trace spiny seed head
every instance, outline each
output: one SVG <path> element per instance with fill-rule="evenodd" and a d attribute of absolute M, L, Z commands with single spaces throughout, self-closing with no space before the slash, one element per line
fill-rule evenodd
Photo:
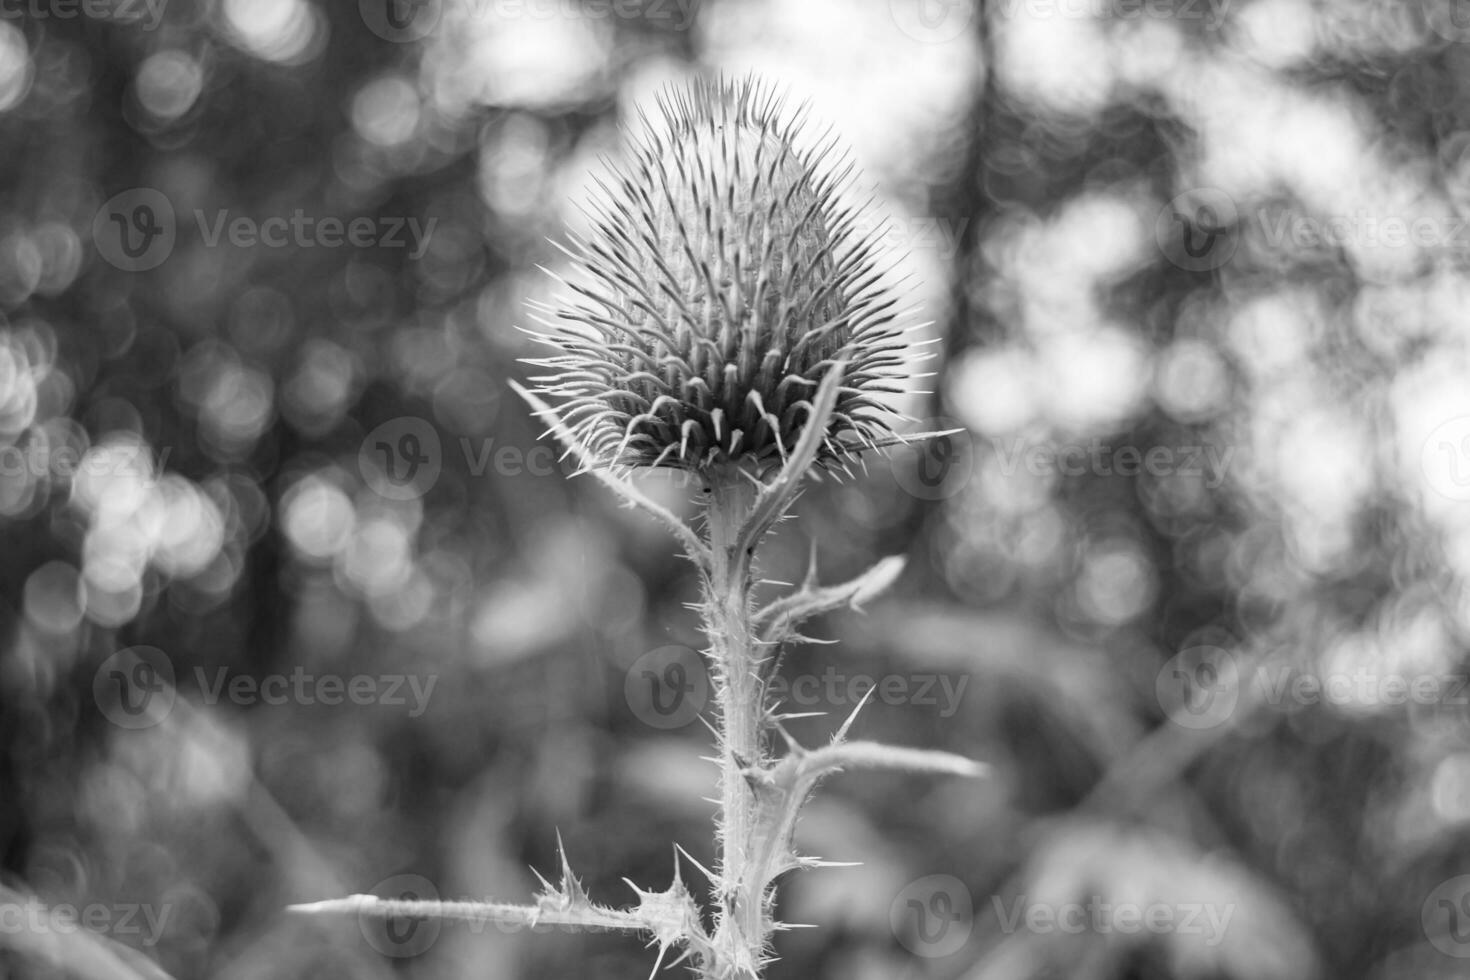
<path fill-rule="evenodd" d="M 902 392 L 913 362 L 877 259 L 878 234 L 857 229 L 865 211 L 841 203 L 854 171 L 830 139 L 802 141 L 806 110 L 788 113 L 783 99 L 758 80 L 701 82 L 661 95 L 657 125 L 645 115 L 626 164 L 612 164 L 587 212 L 593 228 L 586 238 L 571 236 L 572 274 L 564 283 L 574 295 L 534 307 L 545 330 L 534 335 L 560 352 L 533 362 L 552 371 L 534 379 L 595 465 L 669 467 L 698 471 L 751 462 L 758 471 L 780 463 L 795 445 L 809 417 L 818 384 L 835 362 L 845 361 L 836 407 L 828 419 L 818 462 L 845 469 L 858 452 L 891 441 L 897 414 L 887 401 Z"/>

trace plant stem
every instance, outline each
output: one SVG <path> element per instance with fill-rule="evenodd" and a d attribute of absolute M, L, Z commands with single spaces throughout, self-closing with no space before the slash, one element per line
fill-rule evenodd
<path fill-rule="evenodd" d="M 739 541 L 752 509 L 757 487 L 736 470 L 715 474 L 707 507 L 711 559 L 704 606 L 705 623 L 715 672 L 721 776 L 720 812 L 717 816 L 720 879 L 716 899 L 720 914 L 715 947 L 735 956 L 732 962 L 759 963 L 770 931 L 766 922 L 760 877 L 752 866 L 750 849 L 755 800 L 742 770 L 765 763 L 762 733 L 764 714 L 763 685 L 759 675 L 760 653 L 752 622 L 751 583 L 753 547 L 745 551 Z"/>

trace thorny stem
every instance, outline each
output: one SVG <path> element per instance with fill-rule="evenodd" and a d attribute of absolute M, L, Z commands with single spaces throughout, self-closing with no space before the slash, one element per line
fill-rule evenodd
<path fill-rule="evenodd" d="M 716 948 L 748 950 L 756 963 L 771 931 L 764 919 L 763 884 L 750 866 L 749 851 L 754 803 L 744 770 L 765 763 L 762 730 L 764 703 L 759 665 L 763 658 L 752 620 L 751 577 L 754 543 L 743 547 L 740 536 L 752 509 L 757 487 L 736 469 L 713 473 L 707 507 L 710 559 L 704 608 L 705 624 L 715 671 L 721 773 L 721 798 L 718 819 L 719 881 L 716 899 L 720 914 Z"/>
<path fill-rule="evenodd" d="M 775 880 L 788 871 L 830 866 L 816 856 L 797 856 L 791 841 L 800 810 L 824 776 L 852 767 L 978 776 L 984 767 L 949 753 L 847 740 L 856 709 L 823 746 L 807 750 L 788 735 L 768 699 L 767 680 L 779 665 L 775 654 L 810 617 L 845 606 L 854 608 L 896 580 L 904 561 L 891 557 L 846 584 L 821 587 L 814 564 L 798 589 L 757 612 L 752 608 L 754 555 L 763 537 L 789 510 L 816 467 L 849 473 L 862 452 L 948 433 L 897 434 L 897 413 L 883 406 L 913 372 L 906 336 L 874 262 L 879 238 L 855 233 L 859 213 L 841 204 L 850 167 L 832 159 L 833 142 L 808 155 L 792 142 L 805 116 L 785 121 L 782 100 L 754 82 L 699 86 L 664 102 L 667 136 L 651 128 L 635 168 L 602 187 L 611 203 L 596 209 L 597 234 L 566 252 L 587 281 L 561 280 L 576 297 L 537 306 L 544 331 L 531 333 L 559 353 L 536 361 L 552 371 L 534 380 L 558 407 L 515 384 L 535 413 L 597 480 L 671 529 L 701 573 L 703 626 L 716 701 L 715 731 L 721 778 L 712 902 L 702 904 L 686 889 L 676 856 L 673 882 L 663 891 L 630 884 L 639 900 L 625 909 L 594 904 L 573 873 L 562 847 L 560 882 L 545 881 L 533 904 L 389 899 L 360 895 L 297 906 L 303 912 L 507 922 L 622 930 L 644 935 L 659 950 L 655 974 L 671 950 L 708 980 L 758 980 L 775 931 L 797 926 L 773 921 L 770 902 Z M 637 488 L 620 471 L 653 467 L 691 470 L 707 481 L 705 536 Z M 767 750 L 772 732 L 783 737 L 780 757 Z M 704 924 L 713 905 L 714 935 Z"/>
<path fill-rule="evenodd" d="M 640 932 L 659 948 L 656 972 L 671 948 L 705 980 L 757 980 L 768 957 L 771 935 L 780 927 L 769 914 L 768 895 L 778 875 L 793 869 L 833 866 L 814 857 L 797 857 L 790 842 L 801 807 L 824 776 L 848 768 L 905 770 L 974 777 L 984 774 L 985 766 L 951 753 L 847 740 L 857 710 L 838 728 L 829 745 L 808 751 L 786 735 L 786 753 L 777 759 L 767 753 L 764 734 L 779 723 L 768 714 L 765 677 L 775 651 L 808 616 L 845 605 L 853 606 L 889 585 L 902 567 L 901 559 L 885 559 L 860 578 L 838 586 L 818 587 L 814 566 L 798 591 L 756 613 L 752 607 L 752 567 L 756 548 L 772 524 L 786 514 L 799 491 L 799 476 L 809 467 L 829 413 L 840 373 L 834 369 L 822 383 L 813 403 L 814 419 L 774 481 L 758 482 L 734 465 L 707 470 L 707 544 L 691 528 L 620 480 L 604 474 L 603 482 L 675 529 L 702 575 L 703 619 L 717 700 L 716 730 L 721 771 L 721 795 L 717 817 L 719 864 L 714 878 L 715 933 L 706 932 L 701 909 L 680 878 L 677 859 L 672 885 L 660 892 L 630 883 L 640 901 L 624 909 L 595 905 L 573 873 L 562 848 L 559 884 L 542 879 L 543 888 L 530 906 L 491 902 L 386 899 L 364 894 L 291 906 L 305 914 L 351 913 L 363 917 L 391 918 L 407 916 Z M 535 397 L 522 392 L 537 411 L 549 412 Z"/>

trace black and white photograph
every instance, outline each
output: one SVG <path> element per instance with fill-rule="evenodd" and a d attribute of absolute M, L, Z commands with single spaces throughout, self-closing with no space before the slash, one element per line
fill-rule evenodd
<path fill-rule="evenodd" d="M 1470 976 L 1470 0 L 0 0 L 0 980 L 1446 980 Z"/>

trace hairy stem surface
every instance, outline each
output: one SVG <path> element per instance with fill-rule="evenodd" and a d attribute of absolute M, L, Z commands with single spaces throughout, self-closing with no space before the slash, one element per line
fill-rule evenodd
<path fill-rule="evenodd" d="M 748 768 L 761 766 L 765 761 L 762 733 L 764 702 L 759 666 L 764 657 L 754 629 L 751 602 L 751 572 L 755 546 L 742 546 L 741 533 L 750 515 L 758 488 L 739 471 L 720 472 L 712 483 L 707 509 L 710 553 L 704 612 L 715 675 L 721 772 L 721 797 L 718 817 L 719 877 L 717 904 L 720 913 L 716 947 L 732 954 L 732 963 L 759 963 L 770 933 L 765 914 L 761 880 L 752 863 L 751 836 L 756 801 L 744 773 Z"/>

